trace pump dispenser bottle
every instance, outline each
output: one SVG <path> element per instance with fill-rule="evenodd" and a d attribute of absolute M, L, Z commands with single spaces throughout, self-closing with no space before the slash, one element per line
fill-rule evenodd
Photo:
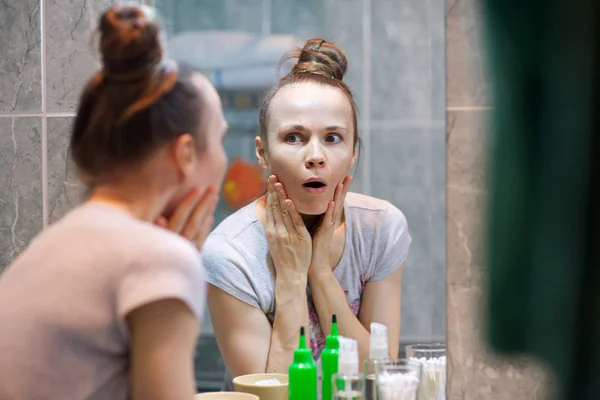
<path fill-rule="evenodd" d="M 388 336 L 388 331 L 386 325 L 374 322 L 370 326 L 370 352 L 369 359 L 365 360 L 364 371 L 366 388 L 365 390 L 366 400 L 377 400 L 376 375 L 377 369 L 380 364 L 392 363 L 394 361 L 389 357 Z"/>
<path fill-rule="evenodd" d="M 299 346 L 294 352 L 294 356 L 293 363 L 289 365 L 288 376 L 289 380 L 288 387 L 288 400 L 317 400 L 317 368 L 312 358 L 312 351 L 307 346 L 304 327 L 301 327 L 300 333 Z"/>
<path fill-rule="evenodd" d="M 356 340 L 340 336 L 339 337 L 338 372 L 332 379 L 332 384 L 334 393 L 333 400 L 363 400 L 364 396 L 364 378 L 359 372 L 359 364 L 358 345 Z"/>
<path fill-rule="evenodd" d="M 332 323 L 330 335 L 326 336 L 326 345 L 321 354 L 322 370 L 321 390 L 322 396 L 322 400 L 332 400 L 332 378 L 338 371 L 338 359 L 339 339 L 337 319 L 335 314 L 332 315 Z"/>

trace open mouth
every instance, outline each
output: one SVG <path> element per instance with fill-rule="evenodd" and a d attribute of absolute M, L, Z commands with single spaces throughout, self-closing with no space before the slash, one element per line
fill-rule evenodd
<path fill-rule="evenodd" d="M 316 182 L 309 182 L 302 184 L 306 187 L 313 188 L 317 189 L 326 186 L 324 183 L 315 181 Z"/>

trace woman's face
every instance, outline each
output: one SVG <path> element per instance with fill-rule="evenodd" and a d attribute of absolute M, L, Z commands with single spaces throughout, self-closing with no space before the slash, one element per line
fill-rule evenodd
<path fill-rule="evenodd" d="M 205 133 L 205 144 L 204 151 L 200 154 L 198 159 L 196 180 L 200 186 L 205 187 L 213 186 L 220 189 L 226 171 L 227 163 L 227 157 L 223 145 L 223 139 L 227 130 L 227 124 L 224 117 L 220 98 L 214 87 L 201 74 L 196 74 L 195 78 L 197 86 L 202 93 L 202 104 L 204 116 L 200 130 Z"/>
<path fill-rule="evenodd" d="M 201 94 L 200 106 L 203 116 L 198 130 L 204 135 L 204 145 L 202 151 L 198 152 L 196 143 L 193 137 L 188 134 L 180 136 L 175 144 L 173 152 L 177 170 L 181 171 L 184 177 L 172 198 L 168 207 L 166 213 L 172 212 L 179 202 L 193 189 L 197 188 L 202 191 L 209 187 L 214 187 L 219 191 L 226 171 L 227 157 L 223 145 L 223 139 L 227 129 L 227 124 L 224 118 L 220 99 L 218 94 L 212 85 L 202 75 L 198 74 L 192 78 Z"/>
<path fill-rule="evenodd" d="M 260 137 L 256 138 L 257 155 L 262 165 L 282 182 L 289 198 L 293 201 L 297 210 L 302 214 L 313 215 L 323 214 L 333 197 L 336 185 L 342 182 L 354 164 L 355 154 L 354 132 L 352 106 L 343 92 L 333 87 L 311 83 L 303 83 L 282 87 L 273 98 L 268 111 L 266 144 Z"/>

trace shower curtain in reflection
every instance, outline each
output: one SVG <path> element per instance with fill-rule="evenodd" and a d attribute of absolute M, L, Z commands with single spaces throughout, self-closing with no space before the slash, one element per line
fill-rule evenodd
<path fill-rule="evenodd" d="M 598 0 L 548 0 L 542 1 L 484 0 L 484 18 L 489 40 L 489 65 L 494 91 L 493 116 L 491 122 L 488 217 L 488 339 L 494 349 L 505 354 L 532 354 L 549 365 L 559 381 L 561 399 L 600 399 L 600 42 L 600 8 Z"/>

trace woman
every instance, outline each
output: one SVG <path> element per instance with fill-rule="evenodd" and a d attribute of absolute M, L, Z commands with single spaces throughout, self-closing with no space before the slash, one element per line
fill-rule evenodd
<path fill-rule="evenodd" d="M 338 47 L 321 39 L 311 39 L 304 46 L 292 71 L 279 82 L 266 97 L 260 112 L 260 136 L 256 138 L 256 153 L 260 163 L 269 174 L 267 194 L 227 218 L 208 236 L 203 255 L 209 284 L 208 303 L 215 335 L 230 376 L 264 372 L 286 373 L 297 345 L 300 325 L 310 328 L 313 357 L 318 362 L 333 314 L 337 315 L 340 334 L 357 340 L 361 359 L 368 358 L 370 323 L 375 321 L 388 325 L 390 357 L 397 358 L 399 345 L 401 301 L 401 275 L 411 240 L 403 214 L 387 201 L 348 192 L 351 179 L 348 174 L 355 162 L 358 143 L 356 108 L 351 92 L 342 80 L 347 67 L 346 57 Z"/>
<path fill-rule="evenodd" d="M 226 129 L 218 94 L 199 73 L 163 59 L 158 27 L 147 9 L 117 6 L 105 12 L 100 19 L 102 70 L 89 81 L 82 95 L 70 142 L 72 155 L 78 171 L 91 190 L 89 199 L 41 234 L 14 262 L 0 278 L 0 377 L 0 399 L 32 399 L 192 399 L 195 392 L 193 373 L 193 355 L 203 310 L 205 294 L 204 273 L 197 252 L 210 228 L 218 190 L 227 162 L 221 142 Z M 176 234 L 154 224 L 154 220 L 193 239 L 193 243 Z"/>

